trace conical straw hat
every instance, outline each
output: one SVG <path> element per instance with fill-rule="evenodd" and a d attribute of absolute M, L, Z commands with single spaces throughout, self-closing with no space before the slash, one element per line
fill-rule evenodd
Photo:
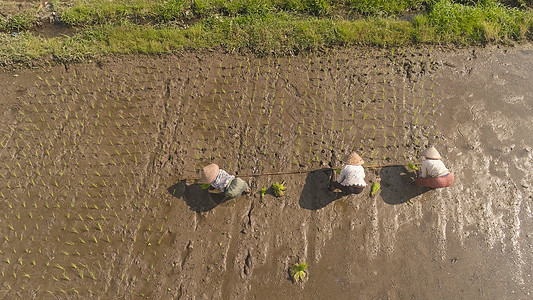
<path fill-rule="evenodd" d="M 360 165 L 364 164 L 364 161 L 357 153 L 353 152 L 352 153 L 346 156 L 342 159 L 343 162 L 350 165 Z"/>
<path fill-rule="evenodd" d="M 434 146 L 428 148 L 421 153 L 421 156 L 423 156 L 428 159 L 440 159 L 442 158 L 439 153 Z"/>
<path fill-rule="evenodd" d="M 201 179 L 204 184 L 212 183 L 216 178 L 218 176 L 219 170 L 220 170 L 218 165 L 216 164 L 211 164 L 205 167 L 204 167 L 201 173 L 202 177 L 202 179 Z"/>

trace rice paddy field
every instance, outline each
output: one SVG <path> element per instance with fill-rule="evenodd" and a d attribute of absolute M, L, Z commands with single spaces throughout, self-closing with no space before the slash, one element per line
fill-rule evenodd
<path fill-rule="evenodd" d="M 357 150 L 370 164 L 402 163 L 430 141 L 438 141 L 439 133 L 435 126 L 435 117 L 439 108 L 431 78 L 411 84 L 407 81 L 395 87 L 398 77 L 430 67 L 429 56 L 415 55 L 407 49 L 394 55 L 394 61 L 378 59 L 390 53 L 376 51 L 350 57 L 333 53 L 323 57 L 312 56 L 277 59 L 252 59 L 244 57 L 221 57 L 217 59 L 190 57 L 152 65 L 125 63 L 120 66 L 96 68 L 92 64 L 52 67 L 45 66 L 35 74 L 23 75 L 22 82 L 30 84 L 16 88 L 17 106 L 10 110 L 2 136 L 2 191 L 6 228 L 3 234 L 5 245 L 14 245 L 12 249 L 4 249 L 6 268 L 3 276 L 25 279 L 39 286 L 53 280 L 57 289 L 40 292 L 108 295 L 122 296 L 141 294 L 126 287 L 130 284 L 160 282 L 157 263 L 169 263 L 159 259 L 169 245 L 171 237 L 172 202 L 176 202 L 177 190 L 168 190 L 172 179 L 197 178 L 199 169 L 214 161 L 229 171 L 240 174 L 316 169 L 333 164 L 338 156 Z M 140 264 L 132 268 L 123 262 L 126 257 L 138 259 Z M 103 281 L 110 283 L 106 290 L 96 289 Z M 408 57 L 416 60 L 414 68 L 406 62 Z"/>
<path fill-rule="evenodd" d="M 0 269 L 2 298 L 54 298 L 243 299 L 351 297 L 356 290 L 362 298 L 448 297 L 505 298 L 527 298 L 531 291 L 531 211 L 530 174 L 532 141 L 525 128 L 531 125 L 531 61 L 531 48 L 513 49 L 468 49 L 452 51 L 436 47 L 333 49 L 321 53 L 284 57 L 257 57 L 199 51 L 159 57 L 102 58 L 75 64 L 44 64 L 37 68 L 0 72 L 4 88 L 0 157 Z M 418 162 L 418 153 L 429 145 L 436 145 L 458 180 L 446 190 L 428 191 L 411 186 L 405 164 Z M 341 168 L 340 156 L 355 150 L 366 160 L 367 183 L 380 182 L 380 193 L 371 198 L 369 188 L 361 195 L 345 196 L 327 191 L 329 168 Z M 224 201 L 222 195 L 206 191 L 196 182 L 201 167 L 215 162 L 228 172 L 241 175 L 294 171 L 315 171 L 296 175 L 246 177 L 252 188 L 252 195 Z M 304 283 L 292 283 L 289 268 L 301 261 L 309 265 Z M 279 198 L 272 196 L 270 185 L 284 180 L 288 190 Z M 263 198 L 258 193 L 262 187 L 269 189 Z"/>
<path fill-rule="evenodd" d="M 531 1 L 437 1 L 245 0 L 223 1 L 64 0 L 42 1 L 17 0 L 0 2 L 0 148 L 0 299 L 402 299 L 409 298 L 530 299 L 533 292 L 532 178 L 533 70 Z M 414 174 L 406 165 L 420 163 L 419 152 L 434 144 L 457 180 L 451 188 L 430 190 L 411 185 Z M 327 190 L 330 175 L 342 166 L 341 158 L 354 150 L 363 157 L 368 186 L 362 194 L 349 196 Z M 252 194 L 229 200 L 199 184 L 200 170 L 211 162 L 249 182 Z M 273 185 L 282 182 L 286 188 L 281 198 L 274 195 Z M 370 191 L 373 184 L 381 186 L 375 195 Z"/>

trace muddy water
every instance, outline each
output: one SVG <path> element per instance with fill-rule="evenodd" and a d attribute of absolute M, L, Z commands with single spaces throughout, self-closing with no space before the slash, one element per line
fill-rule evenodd
<path fill-rule="evenodd" d="M 531 194 L 530 190 L 533 141 L 527 130 L 531 127 L 533 56 L 530 45 L 507 49 L 469 49 L 452 51 L 439 49 L 353 49 L 287 58 L 260 58 L 198 52 L 158 58 L 128 57 L 1 73 L 3 111 L 0 156 L 1 256 L 2 296 L 28 298 L 235 298 L 435 298 L 530 298 L 531 288 Z M 288 189 L 280 199 L 268 193 L 262 200 L 257 193 L 225 202 L 221 195 L 209 193 L 189 179 L 198 178 L 198 170 L 213 161 L 232 173 L 243 175 L 266 172 L 316 170 L 306 174 L 247 178 L 254 191 L 285 179 Z M 375 198 L 365 193 L 344 197 L 326 190 L 330 167 L 340 167 L 339 157 L 353 150 L 360 152 L 367 163 L 367 182 L 380 181 L 382 189 Z M 434 143 L 456 176 L 456 183 L 449 189 L 429 191 L 412 187 L 405 163 L 416 161 L 417 152 Z M 306 282 L 294 284 L 289 277 L 289 266 L 304 260 L 309 266 Z"/>

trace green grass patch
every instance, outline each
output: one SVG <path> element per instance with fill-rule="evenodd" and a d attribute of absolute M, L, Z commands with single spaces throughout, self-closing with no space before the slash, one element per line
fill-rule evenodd
<path fill-rule="evenodd" d="M 388 16 L 399 15 L 408 11 L 414 11 L 422 9 L 427 1 L 423 0 L 350 0 L 349 3 L 350 8 L 356 13 L 368 16 Z"/>
<path fill-rule="evenodd" d="M 231 18 L 210 18 L 184 29 L 129 25 L 113 26 L 103 26 L 78 36 L 93 48 L 100 44 L 100 51 L 107 53 L 138 53 L 149 54 L 168 53 L 176 50 L 206 48 L 222 48 L 232 51 L 246 51 L 261 55 L 279 55 L 317 50 L 326 47 L 337 45 L 405 45 L 411 42 L 413 28 L 409 22 L 401 21 L 390 21 L 375 19 L 352 21 L 335 21 L 328 19 L 298 19 L 286 14 L 278 14 L 256 17 L 252 16 Z"/>
<path fill-rule="evenodd" d="M 435 42 L 446 43 L 475 44 L 491 42 L 502 42 L 507 43 L 512 41 L 523 40 L 531 33 L 532 19 L 533 14 L 529 11 L 524 11 L 504 6 L 497 2 L 479 3 L 477 5 L 471 6 L 454 3 L 450 1 L 443 0 L 436 3 L 427 14 L 417 16 L 414 23 L 415 27 L 417 28 L 416 37 L 417 42 Z"/>
<path fill-rule="evenodd" d="M 110 4 L 109 14 L 96 14 L 98 20 L 110 19 L 128 16 L 125 20 L 117 23 L 110 22 L 88 26 L 71 37 L 39 38 L 24 30 L 31 21 L 31 17 L 24 21 L 14 18 L 2 19 L 0 24 L 6 33 L 0 36 L 0 59 L 4 62 L 29 60 L 40 57 L 50 56 L 62 61 L 69 61 L 107 54 L 157 54 L 186 49 L 222 48 L 231 51 L 241 51 L 264 55 L 281 55 L 321 49 L 326 47 L 358 45 L 379 46 L 398 46 L 422 43 L 453 43 L 467 45 L 490 43 L 508 43 L 533 39 L 533 13 L 529 10 L 522 10 L 505 6 L 493 1 L 488 1 L 474 5 L 465 5 L 443 0 L 434 2 L 425 13 L 419 14 L 412 23 L 392 18 L 372 17 L 349 21 L 341 18 L 317 17 L 286 12 L 275 12 L 263 11 L 235 16 L 209 15 L 188 26 L 180 27 L 171 22 L 160 22 L 142 25 L 129 22 L 128 18 L 145 18 L 148 14 L 141 0 L 130 0 Z M 185 2 L 176 1 L 184 5 L 168 7 L 162 2 L 154 2 L 151 11 L 170 9 L 164 13 L 159 11 L 158 16 L 168 21 L 188 13 L 187 5 L 201 3 L 212 5 L 230 5 L 216 0 Z M 267 5 L 288 5 L 289 1 L 264 0 Z M 73 17 L 78 22 L 89 24 L 94 18 Z M 115 6 L 127 3 L 127 9 L 117 10 Z M 242 0 L 241 3 L 254 3 L 261 0 Z M 14 36 L 8 34 L 13 30 L 22 34 Z M 294 1 L 293 5 L 303 5 L 303 1 Z"/>
<path fill-rule="evenodd" d="M 49 41 L 46 39 L 40 39 L 27 32 L 24 32 L 14 37 L 7 33 L 0 33 L 0 63 L 4 64 L 9 64 L 21 62 L 28 63 L 33 59 L 41 58 L 50 53 L 48 45 Z"/>
<path fill-rule="evenodd" d="M 390 20 L 378 18 L 372 18 L 353 22 L 345 21 L 338 22 L 338 30 L 339 40 L 342 45 L 354 45 L 361 44 L 365 45 L 382 46 L 393 45 L 397 46 L 411 44 L 414 29 L 411 23 L 406 21 Z"/>
<path fill-rule="evenodd" d="M 64 24 L 72 26 L 83 25 L 106 24 L 110 23 L 119 24 L 126 22 L 142 23 L 151 22 L 157 23 L 160 22 L 167 22 L 185 18 L 188 14 L 190 7 L 190 1 L 184 0 L 158 0 L 154 1 L 136 0 L 121 0 L 112 2 L 105 0 L 86 0 L 76 2 L 74 6 L 59 9 L 59 13 L 60 19 Z"/>
<path fill-rule="evenodd" d="M 328 14 L 331 4 L 342 1 L 314 0 L 235 0 L 231 1 L 221 0 L 157 0 L 153 1 L 139 0 L 120 0 L 111 2 L 107 0 L 80 0 L 75 2 L 73 6 L 59 5 L 59 15 L 62 22 L 70 26 L 104 24 L 121 24 L 125 22 L 140 23 L 159 23 L 192 18 L 204 18 L 216 15 L 237 17 L 247 15 L 257 15 L 281 12 L 295 12 L 317 16 L 323 16 Z"/>
<path fill-rule="evenodd" d="M 32 28 L 37 20 L 35 16 L 28 12 L 23 12 L 25 13 L 15 14 L 9 17 L 5 18 L 0 15 L 0 31 L 5 32 L 18 32 L 28 30 Z"/>

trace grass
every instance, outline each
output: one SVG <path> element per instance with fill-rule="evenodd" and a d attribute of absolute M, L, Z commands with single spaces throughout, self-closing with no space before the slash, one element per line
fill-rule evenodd
<path fill-rule="evenodd" d="M 37 20 L 36 16 L 28 12 L 23 12 L 25 13 L 16 14 L 6 18 L 0 15 L 0 31 L 9 32 L 18 32 L 28 30 L 32 28 Z"/>
<path fill-rule="evenodd" d="M 157 0 L 153 1 L 139 0 L 120 0 L 111 2 L 106 0 L 77 0 L 72 6 L 60 5 L 59 14 L 62 21 L 70 26 L 109 23 L 121 23 L 125 21 L 136 22 L 149 22 L 156 23 L 173 21 L 182 19 L 203 18 L 215 15 L 237 17 L 235 16 L 265 14 L 276 12 L 288 12 L 321 16 L 329 15 L 331 5 L 343 2 L 341 1 L 319 0 L 236 0 L 232 1 L 216 0 L 197 0 L 193 1 L 183 0 Z"/>
<path fill-rule="evenodd" d="M 498 43 L 503 42 L 524 39 L 529 35 L 531 37 L 533 26 L 531 11 L 526 12 L 513 8 L 509 8 L 497 2 L 489 1 L 485 4 L 481 2 L 474 6 L 468 6 L 450 2 L 451 1 L 438 1 L 427 14 L 416 17 L 414 25 L 421 29 L 417 38 L 420 42 L 425 42 L 427 36 L 430 40 L 438 36 L 441 42 L 467 44 L 494 42 Z"/>
<path fill-rule="evenodd" d="M 150 22 L 154 23 L 174 21 L 183 19 L 204 18 L 216 15 L 233 17 L 247 15 L 262 15 L 272 13 L 284 12 L 307 16 L 328 17 L 339 15 L 372 16 L 398 16 L 408 12 L 425 10 L 432 7 L 438 0 L 427 1 L 423 0 L 235 0 L 231 1 L 217 0 L 155 0 L 151 1 L 141 0 L 77 0 L 75 1 L 55 1 L 60 19 L 66 24 L 73 26 L 84 24 L 121 23 L 125 21 L 146 23 Z M 532 5 L 532 0 L 506 0 L 499 2 L 508 6 L 525 8 Z M 452 1 L 458 3 L 491 3 L 495 1 L 486 0 L 484 1 Z"/>
<path fill-rule="evenodd" d="M 86 1 L 76 1 L 72 7 L 60 8 L 59 11 L 60 18 L 63 23 L 70 26 L 99 24 L 108 23 L 114 23 L 135 22 L 139 23 L 150 22 L 155 22 L 155 23 L 172 21 L 190 16 L 190 1 L 180 0 L 172 0 L 166 1 L 158 0 L 154 1 L 134 0 L 109 1 L 103 0 Z"/>
<path fill-rule="evenodd" d="M 414 11 L 422 9 L 423 7 L 428 1 L 420 0 L 350 0 L 348 2 L 351 9 L 355 12 L 362 15 L 381 16 L 391 16 L 398 15 L 407 11 Z"/>
<path fill-rule="evenodd" d="M 59 18 L 63 24 L 76 27 L 78 32 L 73 35 L 45 38 L 34 35 L 30 30 L 38 19 L 29 12 L 0 18 L 0 61 L 6 64 L 50 56 L 59 61 L 75 61 L 94 56 L 110 54 L 158 54 L 187 49 L 220 49 L 249 52 L 261 55 L 283 55 L 317 50 L 329 47 L 358 45 L 377 46 L 402 46 L 416 44 L 450 44 L 473 45 L 491 43 L 510 43 L 533 39 L 533 12 L 517 2 L 513 8 L 496 1 L 480 1 L 473 5 L 466 5 L 447 0 L 430 1 L 410 0 L 385 1 L 381 0 L 349 1 L 303 0 L 238 0 L 234 1 L 206 0 L 189 1 L 181 0 L 164 1 L 124 0 L 115 1 L 93 0 L 55 1 Z M 394 17 L 413 10 L 420 10 L 411 22 Z M 343 14 L 365 16 L 361 18 L 339 17 Z M 187 25 L 179 22 L 195 19 Z M 66 6 L 70 2 L 74 2 L 73 6 Z"/>

